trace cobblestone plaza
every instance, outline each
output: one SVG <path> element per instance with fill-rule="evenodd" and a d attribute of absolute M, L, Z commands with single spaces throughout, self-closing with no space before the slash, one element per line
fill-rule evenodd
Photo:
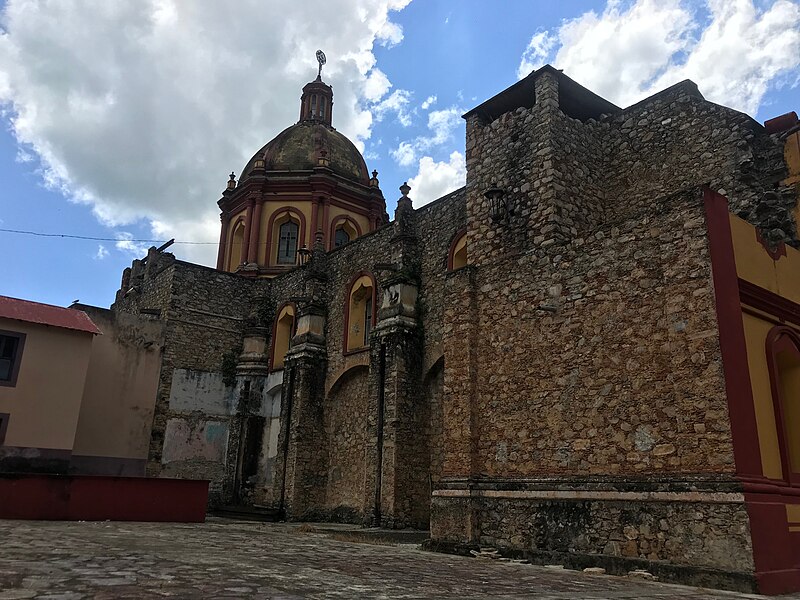
<path fill-rule="evenodd" d="M 388 545 L 349 542 L 293 525 L 250 523 L 211 519 L 204 524 L 0 521 L 0 600 L 31 598 L 55 600 L 146 598 L 494 598 L 579 599 L 757 598 L 761 596 L 695 588 L 514 563 L 425 552 L 414 544 Z"/>

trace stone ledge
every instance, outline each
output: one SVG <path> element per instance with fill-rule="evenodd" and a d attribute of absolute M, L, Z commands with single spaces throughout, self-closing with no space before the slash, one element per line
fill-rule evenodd
<path fill-rule="evenodd" d="M 535 565 L 558 564 L 573 570 L 580 570 L 591 567 L 600 567 L 605 569 L 607 574 L 616 575 L 626 575 L 630 571 L 637 569 L 644 569 L 656 576 L 660 581 L 694 586 L 720 589 L 748 593 L 757 593 L 757 582 L 754 574 L 745 572 L 729 571 L 693 566 L 672 564 L 664 562 L 638 558 L 621 557 L 599 554 L 583 554 L 546 551 L 505 549 L 497 549 L 499 555 L 506 558 L 517 559 L 525 559 Z M 470 551 L 479 550 L 479 545 L 442 541 L 431 539 L 423 542 L 422 548 L 428 551 L 466 556 L 471 556 Z"/>

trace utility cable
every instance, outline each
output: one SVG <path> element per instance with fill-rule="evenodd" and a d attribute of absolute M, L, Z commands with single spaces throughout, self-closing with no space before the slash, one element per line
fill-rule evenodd
<path fill-rule="evenodd" d="M 50 233 L 0 228 L 0 232 L 28 235 L 40 237 L 57 238 L 67 238 L 94 241 L 119 242 L 144 243 L 163 244 L 169 240 L 140 239 L 110 238 L 64 234 Z M 174 241 L 173 244 L 202 245 L 215 245 L 219 242 L 180 241 Z"/>

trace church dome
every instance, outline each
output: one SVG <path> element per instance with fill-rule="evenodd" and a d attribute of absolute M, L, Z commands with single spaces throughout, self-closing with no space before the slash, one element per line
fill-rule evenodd
<path fill-rule="evenodd" d="M 364 158 L 352 142 L 345 136 L 326 124 L 317 120 L 307 119 L 289 127 L 264 146 L 250 159 L 242 173 L 240 184 L 247 180 L 257 159 L 264 158 L 266 171 L 310 171 L 319 165 L 319 159 L 325 150 L 324 156 L 329 162 L 328 167 L 335 173 L 346 179 L 369 186 L 369 176 Z"/>

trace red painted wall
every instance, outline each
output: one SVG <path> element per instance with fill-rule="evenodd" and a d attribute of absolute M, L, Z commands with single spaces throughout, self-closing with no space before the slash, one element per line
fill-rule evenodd
<path fill-rule="evenodd" d="M 11 519 L 50 520 L 194 522 L 205 521 L 209 481 L 153 478 L 91 476 L 26 475 L 0 475 L 0 518 Z"/>

